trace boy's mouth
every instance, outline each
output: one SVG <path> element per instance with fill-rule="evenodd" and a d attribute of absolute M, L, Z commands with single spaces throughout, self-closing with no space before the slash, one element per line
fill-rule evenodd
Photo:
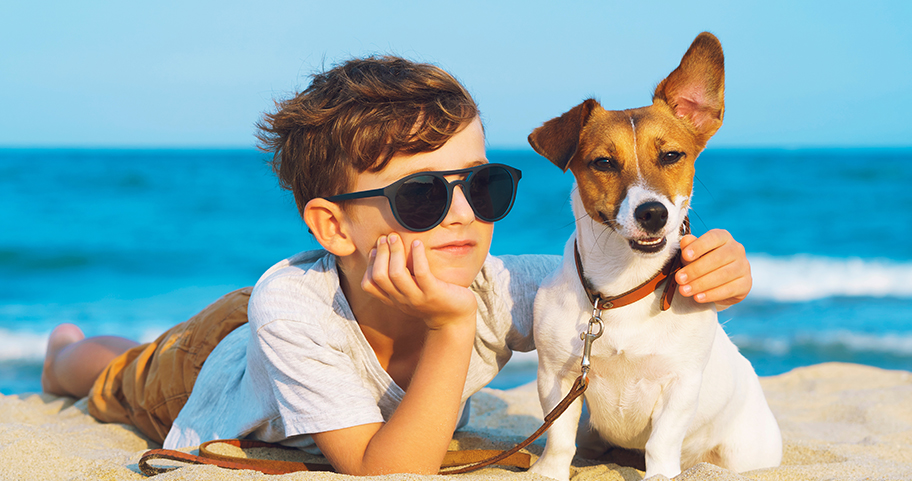
<path fill-rule="evenodd" d="M 432 250 L 440 252 L 445 252 L 451 254 L 458 255 L 467 253 L 474 249 L 477 244 L 476 242 L 468 240 L 462 240 L 458 241 L 454 241 L 441 244 L 432 247 Z"/>

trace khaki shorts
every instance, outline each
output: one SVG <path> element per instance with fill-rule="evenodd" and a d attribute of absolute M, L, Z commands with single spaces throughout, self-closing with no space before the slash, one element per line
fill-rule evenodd
<path fill-rule="evenodd" d="M 89 413 L 99 421 L 132 424 L 154 441 L 162 443 L 179 412 L 186 403 L 203 363 L 218 343 L 233 330 L 247 322 L 247 306 L 252 288 L 248 287 L 227 294 L 190 319 L 168 330 L 153 342 L 134 347 L 113 360 L 100 375 L 91 389 L 88 400 Z"/>

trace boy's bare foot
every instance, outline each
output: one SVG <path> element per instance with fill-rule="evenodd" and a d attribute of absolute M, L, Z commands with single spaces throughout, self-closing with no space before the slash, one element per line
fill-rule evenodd
<path fill-rule="evenodd" d="M 42 387 L 45 392 L 58 395 L 73 395 L 63 389 L 58 380 L 53 368 L 54 362 L 60 352 L 68 346 L 85 338 L 85 335 L 81 329 L 73 324 L 65 323 L 57 326 L 50 334 L 41 378 Z"/>

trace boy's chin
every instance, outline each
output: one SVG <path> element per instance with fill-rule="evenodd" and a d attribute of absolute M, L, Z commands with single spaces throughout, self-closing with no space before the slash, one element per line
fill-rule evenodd
<path fill-rule="evenodd" d="M 480 268 L 474 270 L 470 269 L 464 268 L 458 268 L 444 269 L 434 273 L 436 278 L 441 281 L 467 288 L 474 282 L 475 278 L 480 270 Z"/>

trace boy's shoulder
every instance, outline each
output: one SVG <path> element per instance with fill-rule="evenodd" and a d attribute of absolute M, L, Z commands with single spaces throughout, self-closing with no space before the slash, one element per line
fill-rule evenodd
<path fill-rule="evenodd" d="M 288 319 L 318 319 L 337 313 L 347 312 L 348 308 L 339 285 L 339 279 L 334 255 L 324 250 L 314 250 L 299 253 L 283 260 L 270 267 L 260 278 L 255 285 L 250 299 L 249 318 L 255 324 L 259 321 L 267 322 L 271 319 L 283 318 Z"/>
<path fill-rule="evenodd" d="M 489 255 L 474 285 L 480 289 L 490 288 L 492 284 L 500 284 L 504 282 L 526 284 L 524 283 L 540 284 L 541 280 L 560 266 L 561 256 L 537 254 L 524 254 L 522 255 L 501 255 L 497 256 Z"/>
<path fill-rule="evenodd" d="M 548 254 L 506 254 L 508 255 L 489 256 L 489 260 L 496 259 L 508 270 L 531 270 L 535 271 L 555 269 L 561 263 L 561 256 Z"/>
<path fill-rule="evenodd" d="M 311 270 L 316 274 L 326 274 L 328 270 L 335 271 L 335 256 L 322 249 L 303 251 L 278 262 L 265 271 L 258 281 L 258 285 L 271 278 L 287 276 L 297 276 L 304 275 Z"/>

